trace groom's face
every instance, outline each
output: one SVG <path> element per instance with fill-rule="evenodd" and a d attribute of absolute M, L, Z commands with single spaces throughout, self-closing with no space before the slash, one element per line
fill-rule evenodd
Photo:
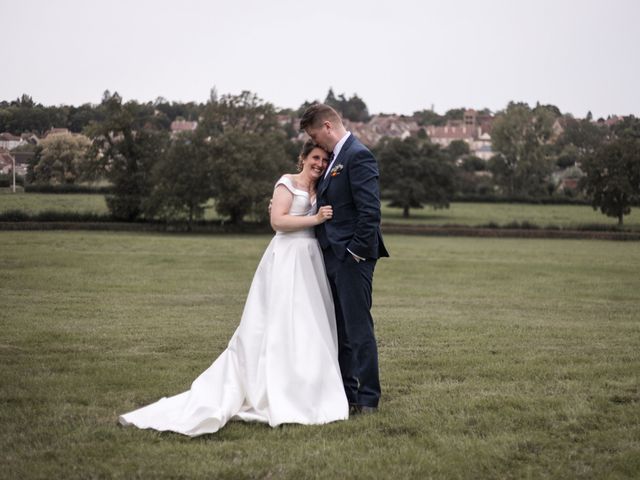
<path fill-rule="evenodd" d="M 318 126 L 309 127 L 305 131 L 314 142 L 321 147 L 330 153 L 335 145 L 335 143 L 331 135 L 331 126 L 328 122 L 324 122 Z"/>

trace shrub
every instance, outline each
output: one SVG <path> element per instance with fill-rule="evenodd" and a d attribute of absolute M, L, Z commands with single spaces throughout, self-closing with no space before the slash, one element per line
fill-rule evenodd
<path fill-rule="evenodd" d="M 12 187 L 13 183 L 13 178 L 12 174 L 0 174 L 0 188 L 8 188 Z M 24 179 L 22 176 L 16 175 L 16 185 L 24 186 Z"/>

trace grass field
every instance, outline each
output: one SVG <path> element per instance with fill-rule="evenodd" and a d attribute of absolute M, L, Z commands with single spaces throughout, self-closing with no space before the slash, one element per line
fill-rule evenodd
<path fill-rule="evenodd" d="M 607 217 L 589 206 L 573 205 L 547 205 L 484 203 L 453 203 L 449 209 L 412 209 L 410 219 L 404 219 L 400 209 L 383 206 L 383 222 L 432 225 L 446 225 L 485 226 L 491 223 L 502 226 L 515 222 L 527 222 L 542 227 L 551 226 L 565 228 L 569 228 L 587 225 L 601 225 L 616 226 L 617 219 Z M 10 194 L 6 192 L 0 194 L 0 213 L 12 210 L 20 210 L 30 214 L 36 214 L 47 210 L 61 212 L 76 212 L 100 214 L 107 214 L 108 210 L 103 195 L 69 194 L 52 194 L 24 193 Z M 634 230 L 640 230 L 640 215 L 633 208 L 631 214 L 625 217 L 625 227 Z M 205 211 L 205 219 L 214 220 L 220 218 L 215 211 L 213 202 L 209 202 Z"/>
<path fill-rule="evenodd" d="M 492 223 L 502 226 L 515 222 L 521 223 L 525 221 L 540 227 L 554 227 L 569 228 L 587 225 L 606 225 L 613 226 L 617 225 L 617 219 L 608 217 L 586 205 L 546 205 L 491 203 L 452 203 L 449 209 L 440 209 L 436 210 L 430 208 L 410 210 L 410 219 L 403 219 L 401 209 L 383 207 L 383 222 L 435 225 L 453 225 L 480 226 Z M 634 230 L 640 230 L 640 215 L 635 207 L 630 214 L 624 217 L 624 226 Z"/>
<path fill-rule="evenodd" d="M 0 193 L 0 212 L 12 210 L 19 210 L 29 214 L 36 214 L 48 210 L 60 212 L 76 212 L 100 214 L 107 214 L 108 212 L 104 196 L 102 195 L 80 194 L 52 194 L 30 193 L 10 193 L 6 191 Z"/>
<path fill-rule="evenodd" d="M 76 232 L 0 232 L 0 357 L 0 461 L 2 478 L 427 478 L 458 479 L 497 478 L 638 478 L 640 459 L 640 244 L 633 242 L 448 238 L 387 236 L 392 257 L 379 262 L 375 279 L 374 308 L 380 352 L 383 397 L 379 414 L 318 427 L 286 426 L 272 429 L 264 425 L 233 422 L 216 434 L 190 439 L 175 434 L 125 429 L 115 424 L 118 414 L 183 390 L 224 349 L 239 320 L 246 292 L 268 236 L 201 236 Z"/>

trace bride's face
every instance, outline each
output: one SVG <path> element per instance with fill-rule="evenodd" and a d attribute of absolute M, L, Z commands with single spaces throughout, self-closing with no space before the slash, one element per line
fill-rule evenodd
<path fill-rule="evenodd" d="M 315 147 L 303 160 L 303 168 L 302 172 L 308 175 L 315 180 L 319 179 L 324 173 L 328 165 L 329 156 L 327 152 L 321 148 Z"/>

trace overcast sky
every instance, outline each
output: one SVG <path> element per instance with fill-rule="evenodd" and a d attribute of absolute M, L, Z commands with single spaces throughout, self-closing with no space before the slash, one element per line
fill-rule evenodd
<path fill-rule="evenodd" d="M 510 100 L 549 103 L 582 118 L 590 109 L 596 117 L 615 113 L 640 115 L 640 0 L 387 0 L 319 1 L 289 0 L 0 0 L 2 22 L 0 100 L 13 100 L 25 92 L 45 105 L 99 103 L 104 90 L 117 91 L 123 98 L 149 101 L 161 96 L 174 101 L 206 101 L 213 85 L 220 94 L 249 90 L 279 107 L 297 108 L 304 100 L 324 99 L 329 87 L 348 96 L 357 93 L 367 104 L 371 113 L 410 113 L 433 106 L 439 114 L 456 107 L 503 109 Z"/>

